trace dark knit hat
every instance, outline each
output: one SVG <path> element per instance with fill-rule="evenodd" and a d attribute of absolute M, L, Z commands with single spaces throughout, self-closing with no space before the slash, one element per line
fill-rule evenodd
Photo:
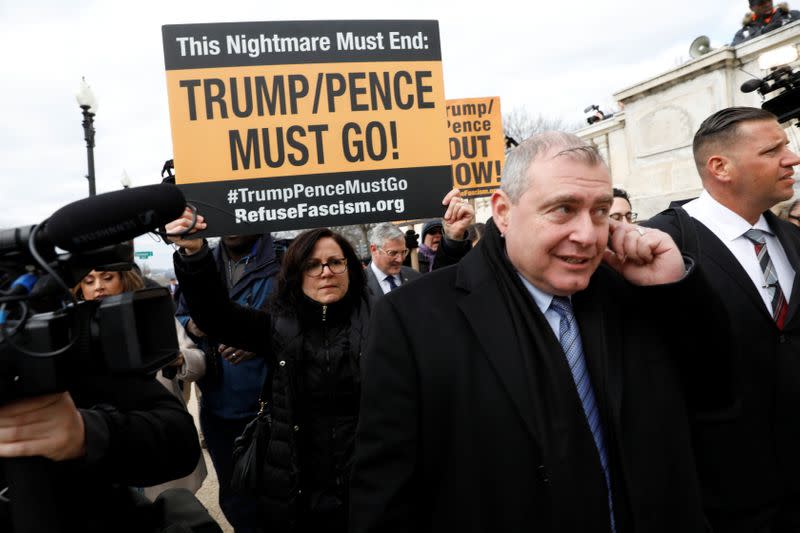
<path fill-rule="evenodd" d="M 767 0 L 749 0 L 749 5 L 751 8 L 755 6 L 765 2 Z"/>
<path fill-rule="evenodd" d="M 141 274 L 139 267 L 135 263 L 125 262 L 121 262 L 117 263 L 113 263 L 102 265 L 96 266 L 92 269 L 99 272 L 102 271 L 107 271 L 122 272 L 126 271 L 135 270 L 140 274 Z"/>
<path fill-rule="evenodd" d="M 433 219 L 424 223 L 421 233 L 420 238 L 420 243 L 424 243 L 425 238 L 426 234 L 435 229 L 437 227 L 441 233 L 443 231 L 443 227 L 442 223 L 440 219 Z"/>

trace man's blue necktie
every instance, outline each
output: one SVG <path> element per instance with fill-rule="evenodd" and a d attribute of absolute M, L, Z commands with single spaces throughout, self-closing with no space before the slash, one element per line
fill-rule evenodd
<path fill-rule="evenodd" d="M 565 297 L 553 297 L 550 307 L 560 315 L 559 340 L 569 365 L 586 418 L 597 448 L 602 469 L 604 473 L 607 485 L 611 527 L 611 532 L 616 532 L 611 491 L 610 474 L 602 424 L 597 403 L 585 360 L 580 336 L 570 300 Z"/>
<path fill-rule="evenodd" d="M 386 276 L 385 281 L 387 281 L 388 282 L 390 287 L 390 291 L 392 291 L 399 287 L 398 286 L 395 281 L 394 276 L 389 275 L 391 276 Z"/>

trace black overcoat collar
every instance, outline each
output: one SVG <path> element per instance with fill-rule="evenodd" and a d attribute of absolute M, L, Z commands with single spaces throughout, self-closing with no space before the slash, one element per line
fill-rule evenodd
<path fill-rule="evenodd" d="M 522 371 L 523 365 L 519 347 L 512 324 L 506 313 L 502 312 L 506 307 L 496 282 L 479 246 L 464 257 L 457 267 L 456 287 L 464 293 L 459 298 L 457 304 L 472 329 L 482 348 L 481 352 L 487 357 L 499 380 L 509 395 L 512 403 L 534 442 L 538 443 L 533 416 L 529 381 L 526 373 Z"/>
<path fill-rule="evenodd" d="M 541 448 L 536 429 L 531 392 L 533 386 L 524 370 L 523 356 L 511 322 L 505 312 L 506 305 L 488 263 L 483 257 L 481 247 L 477 246 L 459 263 L 455 286 L 462 292 L 457 304 L 481 346 L 481 352 L 487 358 L 515 407 L 531 438 Z M 573 296 L 573 301 L 582 339 L 592 339 L 591 343 L 584 341 L 584 350 L 598 401 L 606 419 L 610 418 L 615 432 L 619 436 L 623 387 L 622 382 L 621 340 L 617 336 L 609 335 L 609 323 L 618 319 L 617 315 L 605 313 L 601 299 L 593 295 L 591 284 L 589 289 Z"/>

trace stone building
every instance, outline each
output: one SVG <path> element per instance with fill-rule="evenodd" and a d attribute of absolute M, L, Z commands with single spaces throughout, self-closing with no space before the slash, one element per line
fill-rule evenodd
<path fill-rule="evenodd" d="M 759 67 L 758 59 L 764 53 L 785 46 L 798 48 L 800 41 L 800 23 L 794 23 L 734 47 L 727 46 L 719 48 L 659 75 L 622 90 L 613 95 L 622 110 L 611 117 L 575 132 L 596 145 L 610 166 L 614 184 L 628 190 L 640 218 L 647 218 L 666 208 L 671 200 L 696 197 L 702 189 L 693 159 L 691 147 L 694 133 L 705 118 L 717 110 L 732 106 L 761 106 L 761 96 L 756 92 L 744 93 L 739 89 L 745 81 L 766 75 L 770 72 Z M 786 128 L 794 152 L 800 150 L 800 132 L 796 126 Z M 771 99 L 777 92 L 766 95 Z"/>

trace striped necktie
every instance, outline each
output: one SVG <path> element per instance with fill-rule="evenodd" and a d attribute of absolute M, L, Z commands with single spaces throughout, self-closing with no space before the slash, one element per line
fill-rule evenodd
<path fill-rule="evenodd" d="M 754 244 L 755 252 L 765 280 L 764 288 L 766 288 L 770 296 L 773 317 L 778 328 L 782 330 L 788 309 L 787 301 L 779 283 L 775 269 L 768 252 L 765 238 L 764 231 L 756 229 L 750 229 L 744 233 L 744 236 Z"/>
<path fill-rule="evenodd" d="M 550 307 L 560 315 L 559 340 L 570 368 L 584 412 L 598 452 L 600 463 L 604 473 L 607 486 L 611 528 L 612 533 L 616 531 L 611 490 L 610 474 L 602 424 L 596 399 L 587 368 L 577 324 L 573 312 L 570 300 L 565 297 L 553 297 Z"/>
<path fill-rule="evenodd" d="M 394 276 L 388 275 L 390 276 L 386 276 L 385 281 L 387 281 L 390 287 L 390 291 L 392 291 L 399 287 L 398 286 L 397 284 L 396 284 Z"/>

